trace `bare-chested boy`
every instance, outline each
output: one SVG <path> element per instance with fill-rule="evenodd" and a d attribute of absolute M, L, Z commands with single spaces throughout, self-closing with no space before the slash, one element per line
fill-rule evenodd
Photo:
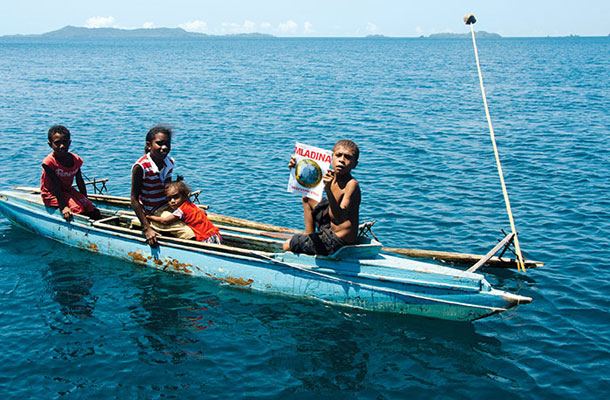
<path fill-rule="evenodd" d="M 323 199 L 319 203 L 312 199 L 303 196 L 303 206 L 305 225 L 305 234 L 297 234 L 283 244 L 283 250 L 298 253 L 328 255 L 334 253 L 342 246 L 355 243 L 357 238 L 359 222 L 359 207 L 361 200 L 361 194 L 358 182 L 351 176 L 351 170 L 357 166 L 359 154 L 359 148 L 355 143 L 349 140 L 339 140 L 333 148 L 332 167 L 324 176 L 323 180 L 327 199 Z M 289 164 L 289 168 L 295 167 L 297 161 L 293 155 Z"/>

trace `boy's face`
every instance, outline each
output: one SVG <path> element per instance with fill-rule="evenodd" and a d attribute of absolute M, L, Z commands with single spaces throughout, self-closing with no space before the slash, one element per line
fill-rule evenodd
<path fill-rule="evenodd" d="M 353 149 L 343 146 L 338 146 L 333 149 L 332 167 L 336 175 L 340 175 L 349 174 L 352 169 L 356 167 L 357 161 L 355 157 L 355 153 Z"/>
<path fill-rule="evenodd" d="M 71 143 L 70 136 L 64 133 L 53 133 L 51 139 L 48 144 L 53 150 L 55 154 L 61 156 L 67 154 Z"/>
<path fill-rule="evenodd" d="M 157 133 L 150 144 L 150 152 L 153 157 L 160 160 L 165 159 L 169 153 L 171 149 L 171 141 L 169 137 L 164 133 Z"/>
<path fill-rule="evenodd" d="M 168 201 L 169 206 L 174 210 L 178 208 L 184 203 L 186 199 L 184 198 L 185 196 L 174 187 L 170 187 L 165 190 L 166 197 Z"/>

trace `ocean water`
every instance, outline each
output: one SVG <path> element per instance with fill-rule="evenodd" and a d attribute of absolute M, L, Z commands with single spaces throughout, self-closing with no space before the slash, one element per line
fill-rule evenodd
<path fill-rule="evenodd" d="M 610 397 L 610 265 L 607 254 L 610 247 L 610 116 L 610 40 L 606 38 L 481 39 L 478 44 L 491 114 L 522 247 L 526 257 L 546 262 L 545 267 L 523 273 L 488 270 L 486 276 L 495 287 L 533 297 L 534 303 L 470 324 L 356 311 L 287 298 L 266 296 L 180 275 L 166 273 L 68 247 L 21 230 L 0 217 L 0 392 L 1 398 L 278 398 L 387 399 L 410 398 L 600 399 Z M 88 177 L 108 177 L 111 195 L 128 195 L 131 164 L 142 154 L 146 131 L 157 122 L 175 128 L 171 154 L 188 184 L 201 191 L 212 212 L 292 227 L 303 225 L 299 197 L 285 192 L 288 180 L 287 161 L 296 141 L 330 149 L 336 140 L 349 137 L 361 146 L 360 162 L 354 173 L 363 190 L 361 220 L 376 220 L 375 234 L 387 246 L 485 253 L 509 226 L 486 123 L 470 40 L 382 39 L 253 39 L 82 41 L 62 41 L 0 40 L 0 154 L 0 188 L 38 185 L 43 157 L 49 152 L 45 133 L 52 124 L 63 123 L 72 130 L 72 150 L 85 160 L 83 171 Z"/>

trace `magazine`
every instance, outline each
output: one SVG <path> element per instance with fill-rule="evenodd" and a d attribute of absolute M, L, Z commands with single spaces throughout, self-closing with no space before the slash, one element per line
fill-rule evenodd
<path fill-rule="evenodd" d="M 330 167 L 332 152 L 312 146 L 297 142 L 295 147 L 296 167 L 291 169 L 287 191 L 298 193 L 317 201 L 321 201 L 324 188 L 322 178 Z"/>

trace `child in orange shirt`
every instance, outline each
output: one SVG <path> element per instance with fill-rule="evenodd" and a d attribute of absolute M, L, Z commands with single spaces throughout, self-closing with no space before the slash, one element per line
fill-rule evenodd
<path fill-rule="evenodd" d="M 86 187 L 80 169 L 84 161 L 79 156 L 68 151 L 71 143 L 70 131 L 63 125 L 53 125 L 48 132 L 48 144 L 54 151 L 46 156 L 42 163 L 43 171 L 41 178 L 41 196 L 44 204 L 53 207 L 58 207 L 66 221 L 70 221 L 73 214 L 83 214 L 94 219 L 101 218 L 99 211 L 87 197 Z M 71 186 L 76 179 L 78 190 Z"/>
<path fill-rule="evenodd" d="M 164 216 L 145 215 L 151 221 L 163 224 L 170 224 L 179 220 L 184 221 L 192 230 L 195 234 L 195 239 L 200 242 L 222 244 L 222 239 L 219 233 L 219 229 L 212 224 L 207 217 L 205 212 L 198 207 L 193 203 L 189 201 L 190 189 L 183 181 L 168 183 L 165 188 L 165 193 L 169 206 L 173 212 L 171 214 L 166 212 Z"/>

